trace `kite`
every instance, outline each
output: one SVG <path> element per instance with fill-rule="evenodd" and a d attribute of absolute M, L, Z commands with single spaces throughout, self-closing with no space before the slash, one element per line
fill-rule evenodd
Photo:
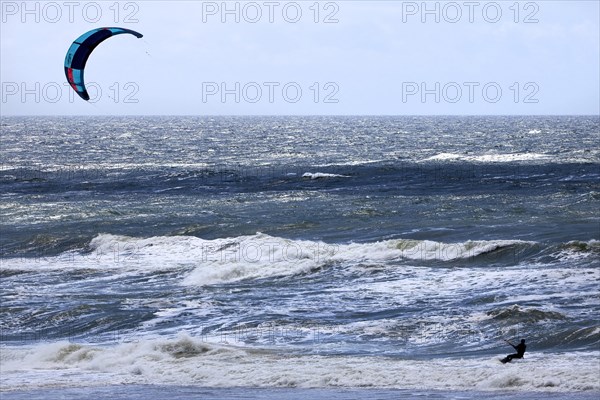
<path fill-rule="evenodd" d="M 86 63 L 90 55 L 99 44 L 110 37 L 115 35 L 128 33 L 140 38 L 144 35 L 129 29 L 114 27 L 106 27 L 91 30 L 78 37 L 71 45 L 67 52 L 64 64 L 65 74 L 70 85 L 80 97 L 86 101 L 90 99 L 84 83 L 84 79 L 83 74 Z"/>

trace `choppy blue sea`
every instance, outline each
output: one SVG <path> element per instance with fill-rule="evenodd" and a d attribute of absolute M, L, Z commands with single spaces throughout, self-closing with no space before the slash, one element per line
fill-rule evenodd
<path fill-rule="evenodd" d="M 600 117 L 2 117 L 1 126 L 0 391 L 9 399 L 111 393 L 111 388 L 129 385 L 123 396 L 147 393 L 147 398 L 161 398 L 162 389 L 195 396 L 207 387 L 206 398 L 254 394 L 258 398 L 332 398 L 333 389 L 362 398 L 414 397 L 451 399 L 472 393 L 492 399 L 504 396 L 596 396 L 600 390 Z M 503 339 L 516 342 L 525 337 L 528 348 L 525 358 L 503 366 L 498 359 L 514 351 Z M 373 387 L 375 392 L 352 392 Z"/>

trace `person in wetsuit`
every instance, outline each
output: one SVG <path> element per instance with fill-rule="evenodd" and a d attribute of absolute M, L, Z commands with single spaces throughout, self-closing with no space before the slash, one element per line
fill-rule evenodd
<path fill-rule="evenodd" d="M 511 345 L 516 351 L 518 353 L 508 355 L 503 359 L 500 361 L 504 363 L 509 362 L 510 362 L 515 358 L 522 359 L 526 350 L 525 339 L 521 339 L 521 343 L 516 346 L 511 343 L 507 341 L 507 343 Z"/>

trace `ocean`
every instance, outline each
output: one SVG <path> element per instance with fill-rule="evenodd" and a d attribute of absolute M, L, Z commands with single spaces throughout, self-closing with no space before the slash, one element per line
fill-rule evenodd
<path fill-rule="evenodd" d="M 163 398 L 352 399 L 423 398 L 427 399 L 596 398 L 600 393 L 600 124 L 599 116 L 307 117 L 167 117 L 126 116 L 120 117 L 1 117 L 0 397 L 4 399 L 65 398 Z M 513 350 L 504 340 L 516 343 L 526 338 L 526 356 L 505 365 L 498 361 Z"/>

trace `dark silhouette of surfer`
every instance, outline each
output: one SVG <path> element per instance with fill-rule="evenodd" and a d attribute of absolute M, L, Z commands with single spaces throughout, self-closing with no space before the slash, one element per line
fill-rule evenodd
<path fill-rule="evenodd" d="M 524 354 L 526 350 L 525 339 L 521 339 L 521 340 L 520 344 L 516 345 L 516 346 L 506 340 L 505 341 L 509 344 L 515 349 L 517 353 L 508 355 L 503 359 L 500 361 L 503 363 L 511 362 L 513 358 L 517 358 L 519 359 L 523 358 Z"/>

